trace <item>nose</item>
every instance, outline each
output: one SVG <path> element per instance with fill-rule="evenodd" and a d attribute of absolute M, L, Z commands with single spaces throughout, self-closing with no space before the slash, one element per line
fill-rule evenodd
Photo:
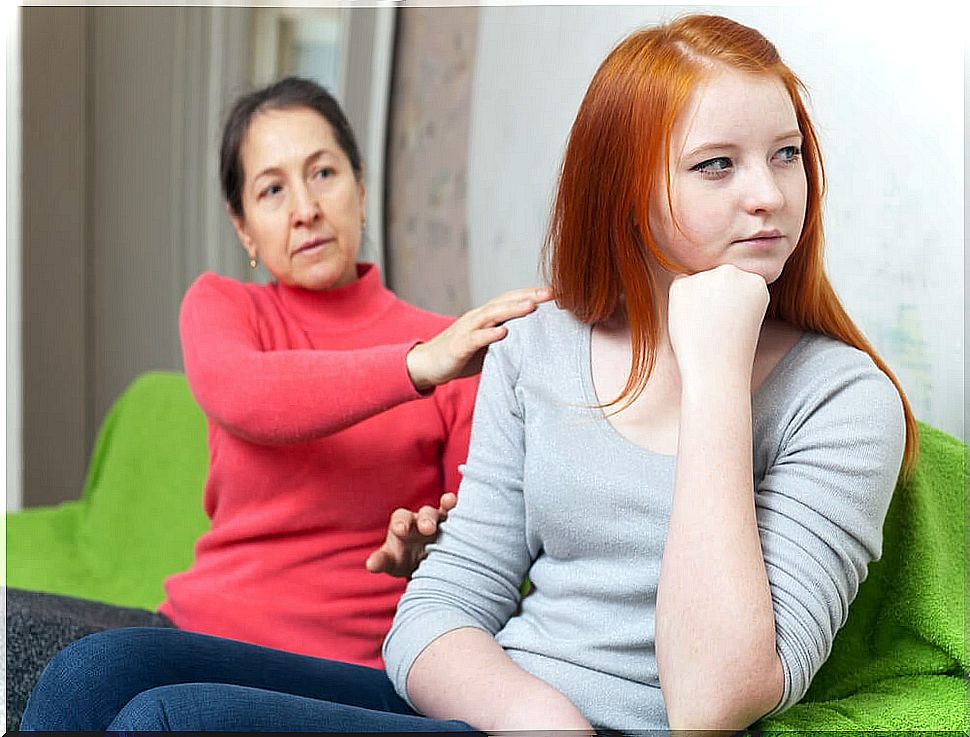
<path fill-rule="evenodd" d="M 749 171 L 749 175 L 746 179 L 743 195 L 744 210 L 751 213 L 776 211 L 785 204 L 785 197 L 774 172 L 767 166 L 763 166 Z"/>
<path fill-rule="evenodd" d="M 313 225 L 321 216 L 321 211 L 316 200 L 305 185 L 293 187 L 293 196 L 291 214 L 292 227 Z"/>

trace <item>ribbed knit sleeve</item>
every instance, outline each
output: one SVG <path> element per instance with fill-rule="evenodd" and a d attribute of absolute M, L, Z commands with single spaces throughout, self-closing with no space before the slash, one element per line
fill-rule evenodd
<path fill-rule="evenodd" d="M 459 496 L 459 504 L 442 526 L 437 543 L 428 547 L 428 557 L 422 562 L 408 586 L 382 650 L 386 669 L 399 694 L 407 701 L 406 683 L 409 670 L 422 651 L 434 640 L 455 629 L 472 626 L 495 635 L 515 612 L 520 598 L 519 589 L 532 561 L 526 543 L 524 498 L 522 493 L 525 446 L 522 413 L 515 395 L 518 355 L 515 331 L 511 328 L 509 336 L 490 347 L 483 366 L 472 426 L 472 441 Z"/>
<path fill-rule="evenodd" d="M 777 649 L 784 669 L 784 694 L 773 713 L 781 711 L 801 699 L 818 669 L 829 656 L 836 633 L 845 622 L 849 606 L 866 576 L 869 563 L 881 555 L 882 527 L 899 472 L 905 441 L 905 424 L 900 397 L 891 381 L 861 352 L 842 346 L 822 352 L 815 369 L 802 372 L 803 385 L 784 388 L 802 395 L 794 415 L 779 438 L 776 453 L 756 491 L 756 512 L 775 616 Z"/>
<path fill-rule="evenodd" d="M 182 303 L 179 322 L 186 374 L 193 394 L 207 416 L 233 434 L 258 444 L 287 444 L 324 437 L 409 400 L 421 398 L 408 376 L 405 357 L 416 341 L 351 350 L 264 350 L 260 342 L 258 327 L 263 318 L 243 284 L 205 273 L 190 287 Z"/>

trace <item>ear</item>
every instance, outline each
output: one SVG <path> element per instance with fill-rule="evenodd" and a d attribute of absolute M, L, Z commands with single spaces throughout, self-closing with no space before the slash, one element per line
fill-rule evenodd
<path fill-rule="evenodd" d="M 362 181 L 358 181 L 358 191 L 361 205 L 361 209 L 362 213 L 366 213 L 366 189 Z"/>
<path fill-rule="evenodd" d="M 234 213 L 231 207 L 227 203 L 226 207 L 228 215 L 240 242 L 242 246 L 251 259 L 256 257 L 256 247 L 254 242 L 246 230 L 245 221 L 243 217 Z"/>

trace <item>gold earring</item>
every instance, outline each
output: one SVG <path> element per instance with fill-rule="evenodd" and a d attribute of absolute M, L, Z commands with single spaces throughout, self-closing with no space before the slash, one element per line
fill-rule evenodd
<path fill-rule="evenodd" d="M 361 224 L 361 228 L 362 230 L 366 228 L 367 220 L 366 215 L 362 216 Z"/>
<path fill-rule="evenodd" d="M 255 270 L 257 267 L 257 260 L 255 254 L 252 254 L 249 260 L 249 264 L 251 268 Z"/>

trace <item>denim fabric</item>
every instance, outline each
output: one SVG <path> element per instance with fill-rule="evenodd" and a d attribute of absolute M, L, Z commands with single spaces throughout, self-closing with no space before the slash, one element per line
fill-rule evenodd
<path fill-rule="evenodd" d="M 432 720 L 419 716 L 396 694 L 384 671 L 274 650 L 245 643 L 172 629 L 128 628 L 95 633 L 72 644 L 53 657 L 30 696 L 20 729 L 28 731 L 265 731 L 468 732 L 472 728 L 462 722 Z"/>

